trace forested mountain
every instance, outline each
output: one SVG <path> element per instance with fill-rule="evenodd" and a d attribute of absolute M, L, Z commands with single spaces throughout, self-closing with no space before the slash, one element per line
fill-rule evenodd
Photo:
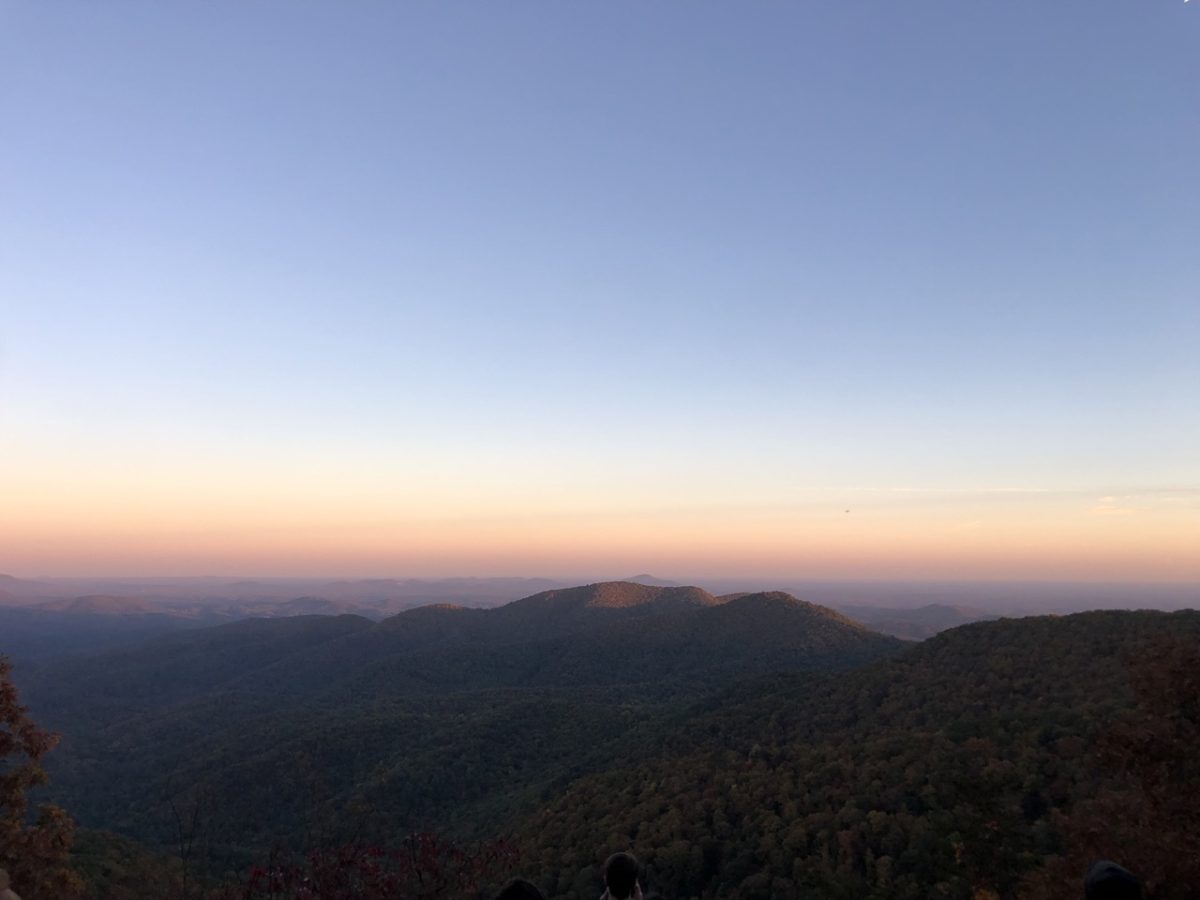
<path fill-rule="evenodd" d="M 1158 880 L 1158 897 L 1176 897 L 1162 879 L 1180 871 L 1190 814 L 1163 801 L 1200 790 L 1197 699 L 1171 699 L 1195 681 L 1200 662 L 1200 613 L 1107 612 L 975 623 L 905 647 L 829 610 L 778 592 L 714 596 L 698 589 L 615 583 L 548 591 L 491 611 L 432 605 L 376 622 L 352 615 L 247 621 L 175 634 L 31 672 L 21 688 L 36 717 L 65 735 L 50 761 L 52 797 L 87 826 L 112 829 L 160 850 L 175 845 L 184 819 L 197 854 L 217 872 L 238 870 L 276 845 L 325 846 L 347 839 L 384 844 L 419 828 L 468 839 L 512 836 L 522 852 L 522 870 L 556 897 L 592 898 L 597 864 L 613 849 L 632 847 L 645 859 L 649 883 L 666 897 L 976 898 L 1061 896 L 1088 856 L 1114 856 Z M 90 867 L 111 842 L 90 842 Z M 1161 697 L 1155 719 L 1146 712 L 1146 697 Z"/>
<path fill-rule="evenodd" d="M 550 782 L 601 766 L 612 748 L 636 726 L 677 715 L 679 706 L 739 677 L 767 672 L 841 670 L 900 651 L 902 645 L 826 609 L 780 594 L 756 594 L 721 600 L 695 588 L 608 583 L 542 593 L 490 611 L 437 605 L 407 611 L 378 623 L 354 615 L 256 619 L 160 637 L 132 647 L 58 663 L 33 673 L 26 683 L 26 698 L 39 719 L 65 736 L 51 763 L 55 796 L 89 826 L 114 828 L 155 844 L 166 842 L 174 826 L 170 803 L 204 803 L 221 827 L 221 843 L 244 850 L 302 836 L 307 816 L 318 816 L 332 828 L 347 824 L 349 804 L 369 804 L 379 828 L 401 830 L 433 821 L 463 827 L 498 826 L 512 805 Z"/>
<path fill-rule="evenodd" d="M 200 619 L 172 615 L 153 610 L 115 614 L 98 606 L 81 604 L 68 609 L 54 609 L 0 606 L 0 650 L 19 664 L 47 661 L 81 654 L 107 651 L 122 646 L 135 645 L 151 637 L 213 624 L 222 620 L 218 617 Z"/>
<path fill-rule="evenodd" d="M 300 616 L 278 619 L 254 619 L 164 636 L 130 648 L 64 661 L 30 681 L 30 693 L 60 728 L 109 708 L 145 713 L 220 691 L 270 698 L 322 694 L 363 699 L 475 689 L 625 685 L 635 700 L 641 690 L 668 693 L 693 690 L 739 673 L 848 667 L 899 650 L 901 643 L 870 631 L 832 611 L 777 593 L 739 596 L 735 601 L 720 600 L 699 589 L 607 583 L 539 594 L 492 610 L 435 605 L 402 612 L 377 624 L 358 616 Z"/>
<path fill-rule="evenodd" d="M 1196 684 L 1185 661 L 1151 690 L 1175 728 L 1151 757 L 1150 726 L 1137 728 L 1137 753 L 1115 769 L 1105 767 L 1097 750 L 1110 748 L 1135 707 L 1130 678 L 1182 646 L 1192 667 L 1200 660 L 1200 613 L 1106 612 L 981 623 L 948 631 L 888 661 L 835 677 L 782 675 L 745 682 L 700 705 L 677 727 L 645 733 L 606 769 L 550 792 L 519 827 L 530 873 L 539 873 L 552 896 L 586 899 L 594 893 L 594 866 L 610 852 L 633 845 L 647 862 L 649 883 L 668 897 L 882 898 L 1065 896 L 1087 858 L 1112 856 L 1158 880 L 1158 896 L 1185 897 L 1195 884 L 1162 882 L 1165 864 L 1154 848 L 1165 841 L 1178 843 L 1187 813 L 1170 820 L 1131 776 L 1140 754 L 1155 769 L 1173 773 L 1175 794 L 1200 788 L 1194 761 L 1199 753 L 1196 696 L 1181 707 L 1171 705 L 1170 684 Z M 1118 796 L 1117 815 L 1089 822 L 1098 799 Z M 1066 884 L 1053 878 L 1056 858 L 1070 860 Z M 1072 846 L 1072 829 L 1090 837 Z"/>

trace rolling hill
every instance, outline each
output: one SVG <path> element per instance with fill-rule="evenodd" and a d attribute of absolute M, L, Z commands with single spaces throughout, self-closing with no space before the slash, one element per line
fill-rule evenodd
<path fill-rule="evenodd" d="M 598 860 L 631 845 L 646 864 L 648 885 L 666 896 L 753 898 L 809 896 L 826 898 L 1049 897 L 1074 895 L 1087 859 L 1114 857 L 1158 881 L 1159 897 L 1190 897 L 1188 875 L 1162 882 L 1170 867 L 1187 872 L 1187 851 L 1160 851 L 1165 841 L 1180 849 L 1200 835 L 1191 802 L 1171 808 L 1171 796 L 1192 797 L 1200 785 L 1200 708 L 1195 668 L 1200 662 L 1200 612 L 1103 612 L 978 623 L 945 632 L 894 657 L 838 676 L 774 675 L 739 683 L 695 706 L 678 722 L 640 731 L 602 771 L 550 787 L 515 826 L 528 853 L 526 872 L 538 876 L 551 897 L 591 900 Z M 1174 790 L 1143 793 L 1144 778 L 1159 779 Z M 1134 681 L 1144 685 L 1135 705 Z"/>
<path fill-rule="evenodd" d="M 377 622 L 353 615 L 255 619 L 166 635 L 127 648 L 61 662 L 32 673 L 23 690 L 36 717 L 65 736 L 52 764 L 54 794 L 88 826 L 114 829 L 154 844 L 167 842 L 172 827 L 169 798 L 205 796 L 228 846 L 249 850 L 282 838 L 297 839 L 304 806 L 319 792 L 320 815 L 340 827 L 351 801 L 387 810 L 375 820 L 396 830 L 431 821 L 469 828 L 498 822 L 509 808 L 550 782 L 604 765 L 608 754 L 634 727 L 676 715 L 681 706 L 736 678 L 764 673 L 840 670 L 900 652 L 903 643 L 870 631 L 834 612 L 776 592 L 721 599 L 696 588 L 616 583 L 546 591 L 492 610 L 431 604 Z M 515 729 L 532 730 L 533 743 L 504 738 Z M 305 767 L 319 775 L 319 790 L 298 772 Z"/>
<path fill-rule="evenodd" d="M 556 897 L 591 899 L 599 860 L 630 845 L 644 858 L 649 886 L 668 896 L 759 898 L 803 896 L 913 900 L 932 896 L 1050 898 L 1070 893 L 1088 856 L 1114 856 L 1156 879 L 1160 897 L 1191 877 L 1186 848 L 1195 844 L 1191 798 L 1200 784 L 1195 671 L 1200 670 L 1200 613 L 1102 612 L 973 623 L 906 646 L 830 610 L 775 591 L 714 596 L 696 588 L 609 583 L 546 591 L 491 611 L 433 604 L 377 622 L 353 615 L 253 620 L 174 634 L 34 672 L 21 687 L 36 716 L 65 734 L 52 762 L 50 798 L 65 804 L 85 826 L 114 830 L 162 850 L 177 838 L 175 812 L 196 817 L 196 841 L 217 871 L 238 870 L 279 844 L 298 847 L 350 839 L 385 844 L 414 829 L 431 828 L 462 838 L 511 836 L 523 850 L 523 870 Z"/>

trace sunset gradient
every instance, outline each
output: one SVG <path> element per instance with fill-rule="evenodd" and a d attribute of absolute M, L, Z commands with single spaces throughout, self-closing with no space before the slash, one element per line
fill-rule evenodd
<path fill-rule="evenodd" d="M 480 574 L 593 575 L 1200 581 L 1200 8 L 1165 2 L 965 4 L 947 1 L 916 4 L 206 4 L 7 4 L 0 9 L 0 198 L 0 571 L 19 575 L 196 574 L 375 576 Z"/>

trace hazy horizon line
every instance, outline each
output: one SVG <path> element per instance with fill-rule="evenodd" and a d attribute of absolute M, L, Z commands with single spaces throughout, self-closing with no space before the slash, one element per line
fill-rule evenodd
<path fill-rule="evenodd" d="M 0 570 L 0 577 L 9 577 L 21 581 L 196 581 L 306 582 L 423 581 L 473 580 L 486 581 L 550 581 L 573 585 L 628 581 L 645 578 L 672 582 L 681 586 L 697 585 L 706 581 L 728 582 L 747 581 L 834 584 L 970 584 L 1036 585 L 1200 587 L 1200 579 L 1102 579 L 1005 577 L 896 577 L 842 576 L 717 574 L 701 576 L 658 575 L 648 572 L 620 576 L 603 574 L 556 575 L 542 574 L 515 575 L 499 574 L 375 574 L 370 573 L 295 575 L 280 574 L 262 575 L 230 573 L 218 574 L 80 574 L 60 575 L 50 574 L 18 575 L 12 570 Z"/>

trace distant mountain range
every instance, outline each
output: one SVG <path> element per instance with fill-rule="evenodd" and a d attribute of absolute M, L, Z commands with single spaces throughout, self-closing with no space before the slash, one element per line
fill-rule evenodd
<path fill-rule="evenodd" d="M 875 630 L 907 640 L 924 640 L 945 630 L 978 621 L 998 618 L 998 616 L 974 608 L 939 604 L 928 604 L 917 608 L 905 609 L 856 605 L 846 605 L 838 608 L 853 619 Z"/>
<path fill-rule="evenodd" d="M 341 802 L 351 793 L 387 806 L 396 828 L 411 826 L 428 817 L 462 816 L 501 786 L 528 791 L 599 756 L 636 723 L 739 677 L 775 671 L 814 672 L 840 670 L 896 654 L 904 645 L 829 610 L 777 592 L 716 597 L 700 589 L 618 582 L 544 591 L 495 609 L 473 609 L 445 604 L 423 606 L 376 622 L 354 615 L 260 618 L 162 635 L 124 648 L 59 661 L 28 670 L 24 695 L 38 718 L 64 735 L 52 765 L 56 794 L 90 826 L 114 828 L 154 843 L 168 839 L 165 798 L 184 787 L 205 790 L 223 808 L 239 810 L 229 835 L 251 847 L 288 828 L 289 806 L 276 798 L 298 759 L 318 760 L 324 789 Z M 505 728 L 535 729 L 513 747 L 503 748 Z M 518 773 L 505 761 L 514 754 L 526 760 Z M 457 768 L 460 760 L 478 758 L 466 774 Z"/>
<path fill-rule="evenodd" d="M 55 596 L 53 587 L 43 582 L 21 579 L 5 574 L 0 574 L 0 604 L 11 603 L 18 603 L 26 601 L 30 598 Z"/>
<path fill-rule="evenodd" d="M 500 592 L 542 580 L 458 579 L 441 582 L 403 582 L 403 590 L 417 590 L 436 599 L 421 604 L 416 597 L 371 602 L 346 598 L 398 590 L 396 581 L 325 583 L 323 595 L 287 595 L 265 599 L 257 583 L 233 583 L 205 590 L 226 592 L 220 597 L 187 599 L 178 594 L 164 600 L 160 594 L 84 594 L 48 599 L 32 596 L 47 589 L 44 582 L 23 582 L 22 591 L 28 592 L 22 605 L 0 606 L 0 650 L 19 660 L 45 660 L 132 643 L 150 636 L 254 618 L 281 618 L 305 615 L 356 615 L 375 621 L 388 620 L 392 606 L 426 610 L 391 622 L 386 629 L 404 632 L 474 633 L 487 638 L 514 632 L 507 640 L 526 640 L 531 634 L 544 638 L 568 633 L 581 624 L 607 625 L 624 616 L 636 617 L 722 604 L 748 595 L 744 593 L 722 595 L 718 598 L 700 588 L 678 586 L 651 576 L 638 576 L 639 581 L 605 582 L 585 587 L 556 587 L 533 594 L 510 606 L 470 603 L 489 591 Z M 933 605 L 915 611 L 849 606 L 850 617 L 880 632 L 906 638 L 918 638 L 985 616 Z M 501 607 L 505 611 L 494 616 L 479 616 L 480 610 Z M 238 592 L 259 596 L 255 599 L 233 599 Z"/>
<path fill-rule="evenodd" d="M 667 682 L 708 682 L 739 672 L 840 668 L 894 652 L 902 645 L 831 610 L 779 593 L 731 595 L 719 599 L 696 587 L 660 587 L 615 581 L 543 592 L 490 610 L 445 604 L 426 605 L 375 622 L 356 615 L 305 615 L 249 620 L 183 631 L 95 657 L 61 661 L 48 680 L 65 686 L 60 704 L 70 704 L 80 682 L 104 696 L 128 696 L 134 686 L 153 681 L 159 690 L 175 681 L 184 688 L 171 701 L 220 688 L 248 693 L 286 691 L 316 683 L 330 687 L 352 680 L 355 689 L 394 693 L 540 685 L 552 687 L 566 677 L 574 687 L 589 684 L 651 685 L 661 691 Z M 254 648 L 251 656 L 239 653 L 242 646 Z"/>
<path fill-rule="evenodd" d="M 132 619 L 121 626 L 105 625 L 98 631 L 139 635 L 253 617 L 353 614 L 376 620 L 422 605 L 445 604 L 476 608 L 496 607 L 541 592 L 566 588 L 570 585 L 547 578 L 329 579 L 277 578 L 245 579 L 216 577 L 51 579 L 30 580 L 0 574 L 0 635 L 26 625 L 6 626 L 8 609 L 32 607 L 73 616 L 124 616 Z M 1186 608 L 1200 605 L 1200 585 L 1174 584 L 1141 585 L 936 582 L 758 582 L 754 591 L 779 590 L 840 611 L 874 629 L 905 639 L 924 639 L 944 629 L 1001 615 L 1014 616 L 1104 608 Z M 677 582 L 643 573 L 619 582 L 658 587 L 680 587 Z M 719 580 L 704 582 L 710 595 L 746 590 L 743 584 Z M 158 616 L 186 620 L 168 623 Z M 49 645 L 44 653 L 57 655 Z"/>
<path fill-rule="evenodd" d="M 618 581 L 547 589 L 491 609 L 436 602 L 376 620 L 353 614 L 259 617 L 207 626 L 115 594 L 1 611 L 0 651 L 14 647 L 11 623 L 25 619 L 25 638 L 53 642 L 82 629 L 74 652 L 19 662 L 14 677 L 35 719 L 63 735 L 48 761 L 51 783 L 38 797 L 61 803 L 85 827 L 115 831 L 170 854 L 181 820 L 192 822 L 194 843 L 217 872 L 239 871 L 277 846 L 333 846 L 348 838 L 387 843 L 415 829 L 433 828 L 461 839 L 511 834 L 521 844 L 525 869 L 555 896 L 585 900 L 595 894 L 590 866 L 606 853 L 634 842 L 663 896 L 1025 896 L 1022 879 L 1061 857 L 1064 821 L 1106 790 L 1128 790 L 1096 767 L 1095 746 L 1136 711 L 1130 673 L 1156 687 L 1152 699 L 1195 684 L 1177 648 L 1195 650 L 1200 618 L 1195 612 L 1106 612 L 974 622 L 913 644 L 880 634 L 841 612 L 776 591 L 715 594 L 698 587 Z M 854 613 L 915 632 L 961 623 L 978 611 L 936 604 L 905 611 L 861 605 Z M 275 605 L 295 612 L 328 609 L 329 598 L 300 595 Z"/>
<path fill-rule="evenodd" d="M 293 579 L 245 580 L 203 578 L 26 580 L 0 574 L 0 651 L 19 661 L 36 662 L 132 644 L 151 636 L 253 618 L 352 614 L 378 621 L 402 610 L 427 604 L 448 602 L 490 608 L 559 584 L 547 579 L 481 578 L 327 581 Z"/>
<path fill-rule="evenodd" d="M 27 605 L 92 596 L 139 598 L 169 607 L 266 605 L 307 596 L 353 605 L 379 616 L 421 604 L 449 601 L 475 606 L 496 606 L 548 588 L 567 586 L 561 582 L 544 578 L 493 577 L 479 578 L 468 577 L 433 579 L 362 579 L 340 580 L 291 578 L 247 579 L 203 577 L 143 578 L 72 578 L 29 580 L 0 574 L 0 604 Z"/>

